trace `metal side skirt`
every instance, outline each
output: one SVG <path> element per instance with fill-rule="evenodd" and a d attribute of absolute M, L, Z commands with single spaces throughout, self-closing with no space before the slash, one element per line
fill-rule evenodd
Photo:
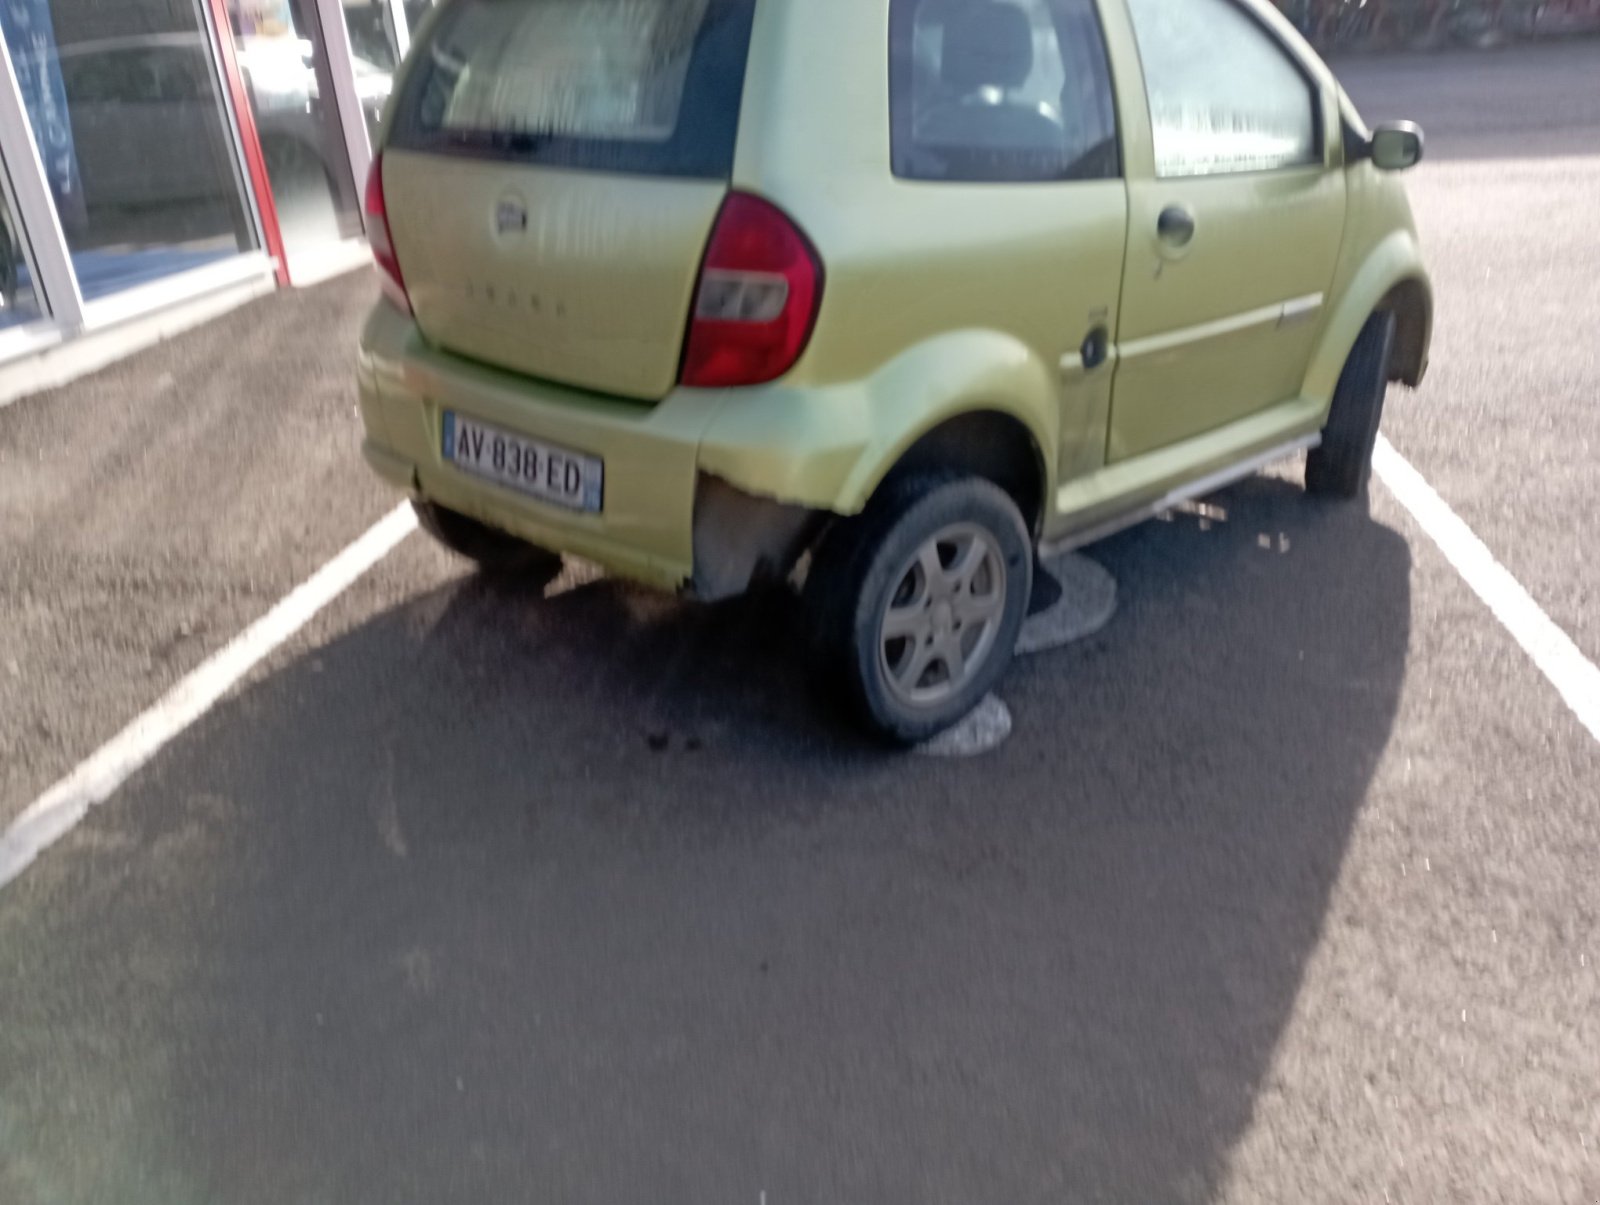
<path fill-rule="evenodd" d="M 1322 442 L 1321 433 L 1313 433 L 1287 442 L 1177 488 L 1151 502 L 1096 525 L 1040 545 L 1038 555 L 1045 557 L 1057 555 L 1092 544 L 1152 518 L 1185 502 L 1206 496 L 1257 473 L 1274 463 L 1300 452 L 1317 448 Z"/>

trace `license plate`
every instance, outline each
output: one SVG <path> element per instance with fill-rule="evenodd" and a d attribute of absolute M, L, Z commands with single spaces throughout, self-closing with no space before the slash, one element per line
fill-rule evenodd
<path fill-rule="evenodd" d="M 604 471 L 602 460 L 550 445 L 446 411 L 443 416 L 442 452 L 445 460 L 473 475 L 568 509 L 591 513 L 602 510 Z"/>

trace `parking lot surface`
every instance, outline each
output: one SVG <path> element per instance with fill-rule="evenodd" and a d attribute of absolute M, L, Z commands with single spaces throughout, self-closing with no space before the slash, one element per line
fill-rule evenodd
<path fill-rule="evenodd" d="M 894 756 L 860 743 L 808 699 L 790 608 L 773 598 L 700 608 L 571 571 L 547 596 L 486 585 L 417 536 L 403 543 L 0 894 L 0 1200 L 25 1205 L 608 1201 L 761 1202 L 1590 1202 L 1600 1197 L 1600 746 L 1393 495 L 1375 486 L 1370 512 L 1307 499 L 1293 463 L 1088 550 L 1118 580 L 1119 614 L 1091 639 L 1021 661 L 1001 691 L 1015 729 L 997 751 L 957 761 Z M 269 299 L 92 379 L 0 410 L 0 826 L 394 505 L 360 466 L 348 360 L 373 281 L 363 276 Z M 1434 134 L 1411 189 L 1440 292 L 1434 371 L 1421 393 L 1393 395 L 1388 435 L 1589 657 L 1600 657 L 1595 532 L 1600 254 L 1590 212 L 1600 179 L 1599 42 L 1359 63 L 1341 68 L 1367 117 L 1417 116 Z"/>

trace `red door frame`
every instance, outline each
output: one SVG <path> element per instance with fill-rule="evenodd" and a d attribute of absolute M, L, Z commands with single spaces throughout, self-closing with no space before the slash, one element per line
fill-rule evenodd
<path fill-rule="evenodd" d="M 232 100 L 247 169 L 259 212 L 267 252 L 274 262 L 276 280 L 281 287 L 290 283 L 282 236 L 258 130 L 255 123 L 249 96 L 237 58 L 227 0 L 208 0 L 218 41 L 217 48 L 225 82 Z"/>

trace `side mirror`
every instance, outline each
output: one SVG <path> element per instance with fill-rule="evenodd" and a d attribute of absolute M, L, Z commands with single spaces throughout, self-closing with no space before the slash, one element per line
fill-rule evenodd
<path fill-rule="evenodd" d="M 1412 121 L 1382 123 L 1373 132 L 1370 144 L 1370 155 L 1375 167 L 1383 171 L 1405 171 L 1419 164 L 1424 156 L 1424 138 L 1422 128 Z"/>

